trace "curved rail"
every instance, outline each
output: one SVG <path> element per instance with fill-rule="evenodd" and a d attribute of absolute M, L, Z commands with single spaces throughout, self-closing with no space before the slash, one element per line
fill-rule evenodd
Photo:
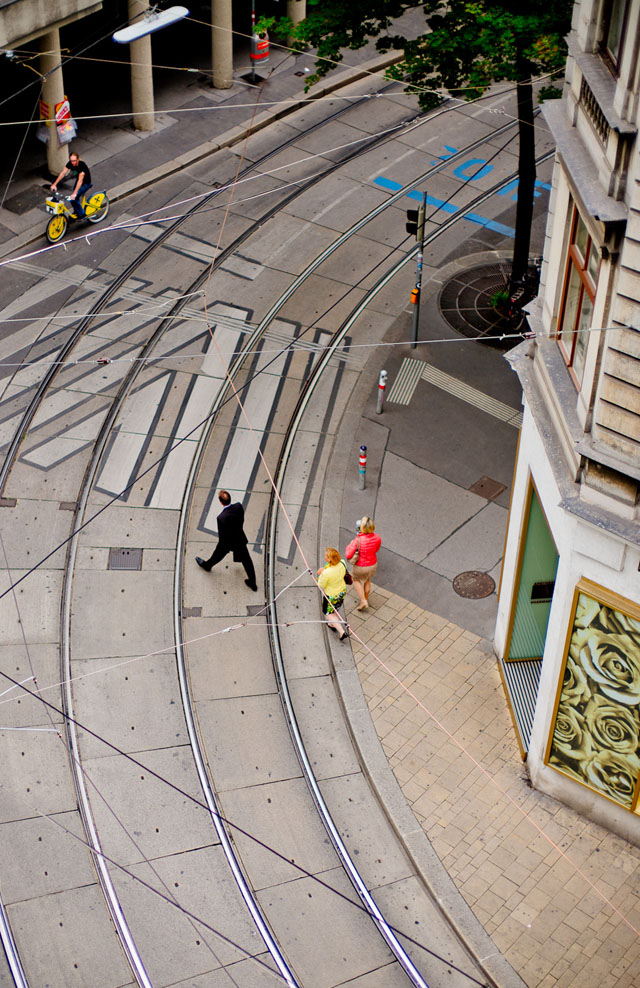
<path fill-rule="evenodd" d="M 365 907 L 376 923 L 383 937 L 412 983 L 419 988 L 429 987 L 377 906 L 349 854 L 321 794 L 300 733 L 287 683 L 279 640 L 274 593 L 268 589 L 273 660 L 280 693 L 293 743 L 312 795 L 333 844 Z M 181 562 L 185 554 L 187 513 L 186 507 L 190 503 L 192 492 L 219 408 L 227 399 L 231 386 L 229 382 L 226 388 L 222 388 L 211 414 L 208 428 L 200 438 L 198 452 L 194 458 L 185 491 L 177 543 L 178 563 L 174 585 L 174 624 L 183 703 L 188 716 L 189 730 L 192 746 L 198 753 L 199 772 L 204 772 L 203 786 L 219 835 L 225 834 L 225 842 L 232 843 L 220 818 L 220 812 L 200 747 L 200 741 L 193 713 L 185 661 L 181 606 L 183 578 Z M 295 433 L 305 406 L 331 357 L 365 307 L 378 293 L 417 253 L 417 245 L 382 277 L 359 304 L 338 332 L 314 371 L 312 382 L 308 382 L 291 424 L 280 460 L 280 470 L 284 473 Z M 252 350 L 272 320 L 293 292 L 288 288 L 274 304 L 250 337 L 229 372 L 230 379 L 239 371 L 245 353 Z M 327 257 L 372 219 L 421 181 L 421 177 L 390 198 L 357 222 L 322 253 L 321 259 Z M 425 240 L 431 242 L 474 209 L 512 181 L 513 176 L 509 176 L 462 208 Z M 267 574 L 267 587 L 273 587 L 273 569 L 275 557 L 275 525 L 272 520 L 274 495 L 272 494 L 267 530 L 269 568 Z M 320 262 L 317 258 L 293 282 L 296 289 L 316 270 Z M 276 481 L 277 490 L 282 485 L 280 476 Z"/>
<path fill-rule="evenodd" d="M 274 481 L 266 524 L 267 560 L 267 598 L 270 617 L 268 625 L 273 654 L 273 659 L 284 709 L 294 744 L 312 795 L 327 831 L 343 864 L 362 900 L 388 945 L 416 988 L 428 988 L 427 983 L 417 969 L 380 911 L 357 869 L 328 810 L 307 754 L 298 725 L 285 671 L 280 639 L 275 586 L 277 511 L 279 504 L 275 491 L 282 491 L 287 465 L 300 423 L 314 390 L 333 355 L 360 316 L 375 297 L 418 252 L 417 246 L 385 273 L 358 304 L 334 336 L 306 385 L 288 429 Z M 426 244 L 431 242 L 513 179 L 502 181 L 463 208 L 424 240 Z M 549 152 L 537 158 L 537 165 L 552 156 L 554 152 Z"/>
<path fill-rule="evenodd" d="M 4 947 L 7 960 L 16 988 L 29 988 L 26 975 L 17 949 L 4 904 L 0 899 L 0 938 Z"/>
<path fill-rule="evenodd" d="M 61 356 L 63 360 L 86 329 L 90 322 L 106 304 L 115 292 L 152 251 L 167 239 L 192 213 L 201 208 L 217 194 L 217 189 L 184 216 L 178 220 L 143 251 L 137 259 L 109 286 L 90 316 L 86 317 L 64 346 Z M 69 629 L 71 598 L 71 580 L 77 547 L 77 535 L 71 540 L 65 576 L 63 603 L 63 660 L 67 668 L 64 696 L 65 709 L 69 714 L 74 709 L 69 683 L 68 664 L 70 662 Z M 135 370 L 127 377 L 120 390 L 120 401 L 115 401 L 102 431 L 102 442 L 98 440 L 94 449 L 94 455 L 85 475 L 84 492 L 78 504 L 76 519 L 82 517 L 88 499 L 91 480 L 94 476 L 110 430 L 120 408 L 123 399 L 135 379 Z M 31 401 L 13 441 L 0 474 L 0 489 L 2 489 L 20 443 L 27 430 L 42 397 L 61 364 L 52 367 L 38 387 L 36 394 Z M 126 923 L 119 909 L 119 905 L 114 905 L 114 918 L 122 943 L 141 985 L 151 985 L 130 935 L 126 929 Z M 96 852 L 94 856 L 99 872 L 104 871 L 103 879 L 107 888 L 112 884 L 100 855 L 100 847 L 97 834 L 93 825 L 89 818 L 90 814 L 84 783 L 78 776 L 82 773 L 74 772 L 79 801 L 85 806 L 89 816 L 82 815 L 92 844 Z M 450 164 L 450 159 L 428 171 L 372 212 L 369 216 L 355 225 L 348 235 L 352 235 L 375 215 L 417 185 L 431 174 Z M 290 291 L 280 300 L 277 308 L 270 312 L 251 337 L 250 345 L 252 345 L 258 333 L 262 334 L 268 323 L 290 295 Z M 77 739 L 73 730 L 68 733 L 73 762 L 78 758 Z M 299 140 L 302 135 L 298 135 L 262 158 L 261 162 L 279 152 L 284 147 Z M 296 984 L 294 977 L 286 966 L 281 969 L 289 984 Z M 326 251 L 310 268 L 306 273 L 307 278 L 328 253 Z M 317 182 L 336 167 L 345 162 L 339 162 L 311 181 Z M 483 142 L 478 140 L 461 151 L 458 155 L 463 155 Z M 329 253 L 336 249 L 348 237 L 344 234 L 332 247 Z M 145 348 L 152 347 L 161 334 L 159 329 Z M 223 254 L 225 258 L 231 250 L 238 248 L 237 242 Z M 500 133 L 514 125 L 510 123 L 494 133 Z M 308 188 L 307 184 L 294 194 L 299 195 Z M 412 251 L 403 261 L 404 264 L 416 251 Z M 467 207 L 467 211 L 478 203 L 478 199 Z M 371 147 L 364 147 L 358 153 L 365 153 Z M 462 211 L 451 220 L 461 219 Z M 254 232 L 253 226 L 242 239 Z M 328 121 L 324 121 L 319 125 L 308 130 L 312 131 Z M 264 216 L 255 226 L 264 223 Z M 185 686 L 188 693 L 188 684 L 185 678 Z M 217 263 L 224 259 L 222 254 Z M 282 208 L 282 204 L 275 208 Z M 138 368 L 143 364 L 139 362 Z"/>
<path fill-rule="evenodd" d="M 80 527 L 100 462 L 121 407 L 137 376 L 145 365 L 144 360 L 138 360 L 126 374 L 110 407 L 95 443 L 84 477 L 74 516 L 74 533 L 69 541 L 67 559 L 64 572 L 61 623 L 61 661 L 63 688 L 63 699 L 73 777 L 83 821 L 93 852 L 93 857 L 106 901 L 121 942 L 138 983 L 145 988 L 153 988 L 130 931 L 102 854 L 81 768 L 71 686 L 71 664 L 70 631 L 73 578 L 79 538 Z M 286 983 L 294 988 L 299 986 L 272 934 L 259 906 L 246 881 L 232 843 L 219 819 L 219 812 L 197 739 L 184 664 L 178 661 L 179 678 L 188 730 L 203 791 L 229 864 L 243 898 L 274 961 Z M 184 306 L 184 301 L 180 301 L 158 327 L 143 349 L 143 356 L 150 353 L 171 323 L 174 313 Z M 216 259 L 215 266 L 219 265 L 266 220 L 263 216 Z M 340 166 L 332 163 L 323 173 L 288 194 L 286 203 L 295 198 Z M 98 312 L 94 312 L 82 321 L 82 329 L 73 334 L 75 342 Z M 142 252 L 142 259 L 168 238 L 163 235 Z M 356 150 L 349 160 L 371 149 L 367 146 Z M 128 278 L 141 260 L 137 259 L 126 271 Z M 191 290 L 210 274 L 208 270 L 199 276 Z M 113 295 L 114 288 L 110 286 L 102 305 Z M 197 205 L 202 208 L 216 192 Z M 279 148 L 264 156 L 263 161 L 283 148 Z M 119 286 L 127 279 L 121 276 L 117 281 Z M 281 203 L 269 213 L 282 208 Z M 175 223 L 167 235 L 177 228 Z"/>
<path fill-rule="evenodd" d="M 134 273 L 143 262 L 191 217 L 207 206 L 222 190 L 216 189 L 194 204 L 186 213 L 175 220 L 141 251 L 139 255 L 112 281 L 94 305 L 91 313 L 83 318 L 59 351 L 57 359 L 44 374 L 27 406 L 6 453 L 4 462 L 0 467 L 0 493 L 2 492 L 19 446 L 25 436 L 43 397 L 70 352 L 86 331 L 92 320 L 99 314 L 115 293 Z M 238 175 L 238 181 L 287 148 L 320 129 L 359 105 L 370 97 L 364 96 L 359 100 L 342 107 L 326 118 L 312 125 L 306 130 L 288 139 L 252 163 Z M 231 249 L 235 249 L 254 232 L 255 228 L 269 216 L 265 216 L 234 242 Z M 330 166 L 320 178 L 337 168 L 340 163 Z M 410 124 L 416 117 L 412 117 L 406 122 Z M 407 125 L 399 124 L 397 130 Z M 215 260 L 220 264 L 221 257 Z M 372 135 L 372 141 L 378 140 Z"/>

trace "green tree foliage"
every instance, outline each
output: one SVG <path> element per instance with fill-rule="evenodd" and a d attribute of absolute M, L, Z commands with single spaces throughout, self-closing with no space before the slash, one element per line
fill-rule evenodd
<path fill-rule="evenodd" d="M 565 37 L 571 27 L 572 0 L 456 0 L 348 0 L 307 0 L 308 15 L 293 33 L 301 48 L 314 47 L 317 53 L 315 72 L 308 80 L 309 87 L 333 69 L 342 59 L 344 49 L 359 49 L 375 36 L 378 50 L 403 52 L 402 59 L 386 71 L 389 77 L 405 83 L 408 91 L 416 93 L 423 109 L 431 108 L 448 95 L 469 100 L 481 96 L 494 82 L 509 81 L 516 83 L 520 140 L 518 208 L 516 222 L 516 239 L 512 277 L 519 281 L 527 272 L 535 174 L 533 79 L 546 77 L 546 85 L 539 90 L 539 99 L 561 94 L 548 83 L 562 72 L 566 56 Z M 399 17 L 413 6 L 424 9 L 426 32 L 412 40 L 392 32 Z"/>

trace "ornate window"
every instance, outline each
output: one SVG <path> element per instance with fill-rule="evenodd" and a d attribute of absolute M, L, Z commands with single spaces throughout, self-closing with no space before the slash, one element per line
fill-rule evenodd
<path fill-rule="evenodd" d="M 576 382 L 580 386 L 583 373 L 592 315 L 598 274 L 599 260 L 598 252 L 578 211 L 574 208 L 571 241 L 569 248 L 566 272 L 557 337 L 562 352 Z"/>

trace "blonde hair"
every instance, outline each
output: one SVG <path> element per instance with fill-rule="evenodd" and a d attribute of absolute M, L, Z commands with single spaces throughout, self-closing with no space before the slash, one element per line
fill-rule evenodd
<path fill-rule="evenodd" d="M 334 566 L 338 564 L 341 559 L 340 554 L 338 550 L 332 547 L 327 547 L 326 549 L 325 556 L 330 565 Z"/>
<path fill-rule="evenodd" d="M 365 515 L 361 520 L 360 527 L 360 532 L 363 534 L 369 534 L 374 532 L 375 528 L 375 524 L 374 520 L 370 517 Z"/>

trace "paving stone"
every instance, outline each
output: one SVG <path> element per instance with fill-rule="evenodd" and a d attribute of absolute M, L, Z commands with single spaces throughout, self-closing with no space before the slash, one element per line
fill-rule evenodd
<path fill-rule="evenodd" d="M 630 915 L 638 903 L 635 891 L 640 880 L 640 850 L 586 821 L 548 797 L 528 788 L 514 745 L 513 733 L 496 667 L 487 668 L 490 644 L 443 619 L 404 602 L 395 594 L 384 605 L 395 609 L 394 632 L 385 661 L 429 710 L 434 710 L 459 743 L 467 747 L 516 803 L 506 803 L 486 776 L 472 767 L 465 755 L 413 700 L 409 705 L 387 673 L 366 651 L 354 653 L 373 719 L 405 796 L 446 868 L 496 943 L 531 988 L 585 988 L 593 983 L 592 959 L 606 961 L 606 977 L 598 966 L 599 988 L 629 988 L 640 981 L 628 979 L 634 963 L 640 968 L 640 943 L 632 931 L 590 890 L 571 862 L 585 868 L 601 893 Z M 377 646 L 364 621 L 359 629 L 363 642 L 375 651 Z M 562 844 L 567 857 L 560 856 L 549 840 Z M 533 827 L 532 820 L 545 831 L 543 835 Z"/>

